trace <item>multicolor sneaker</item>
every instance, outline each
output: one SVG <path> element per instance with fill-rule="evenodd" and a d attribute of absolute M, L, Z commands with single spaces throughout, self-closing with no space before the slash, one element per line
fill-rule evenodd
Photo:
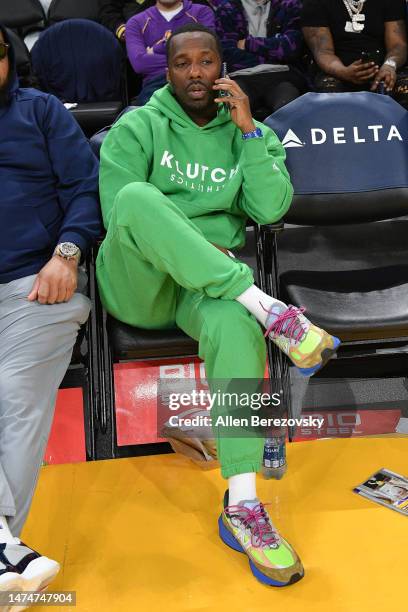
<path fill-rule="evenodd" d="M 0 592 L 5 591 L 22 591 L 27 592 L 32 591 L 39 592 L 44 590 L 59 572 L 60 566 L 57 562 L 41 555 L 27 546 L 18 539 L 14 537 L 14 542 L 0 543 Z M 10 607 L 6 606 L 5 608 L 0 607 L 1 612 L 8 611 Z M 14 612 L 17 608 L 10 608 Z M 23 606 L 19 610 L 26 609 Z"/>
<path fill-rule="evenodd" d="M 219 519 L 219 534 L 223 542 L 230 547 L 239 552 L 245 553 L 248 557 L 251 570 L 255 577 L 264 584 L 272 586 L 285 586 L 296 583 L 304 577 L 304 569 L 298 556 L 291 546 L 276 531 L 264 506 L 258 499 L 242 501 L 236 506 L 225 505 L 224 509 Z M 228 490 L 225 496 L 224 505 L 228 498 Z"/>
<path fill-rule="evenodd" d="M 287 307 L 277 302 L 268 312 L 265 336 L 270 338 L 289 358 L 303 376 L 311 376 L 321 369 L 336 352 L 341 343 L 339 339 L 312 324 L 303 314 L 305 308 L 298 308 L 291 305 Z"/>

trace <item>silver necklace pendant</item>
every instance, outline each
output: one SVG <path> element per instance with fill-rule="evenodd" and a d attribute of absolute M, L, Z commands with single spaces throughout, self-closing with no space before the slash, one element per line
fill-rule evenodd
<path fill-rule="evenodd" d="M 351 21 L 346 21 L 345 31 L 351 33 L 359 33 L 363 31 L 364 27 L 365 15 L 361 13 L 365 3 L 365 0 L 342 0 L 348 13 Z"/>
<path fill-rule="evenodd" d="M 348 11 L 351 11 L 355 13 L 360 13 L 362 10 L 364 6 L 365 2 L 365 0 L 344 0 L 344 4 L 345 4 Z"/>
<path fill-rule="evenodd" d="M 353 21 L 348 21 L 346 22 L 345 31 L 349 33 L 361 33 L 364 29 L 365 25 L 364 23 L 365 19 L 365 15 L 364 14 L 360 14 L 358 15 L 353 15 L 352 20 Z"/>

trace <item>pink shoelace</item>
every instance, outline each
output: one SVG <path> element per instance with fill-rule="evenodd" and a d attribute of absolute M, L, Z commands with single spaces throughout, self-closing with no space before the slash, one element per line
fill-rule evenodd
<path fill-rule="evenodd" d="M 289 305 L 287 309 L 282 314 L 278 315 L 276 320 L 268 327 L 264 335 L 266 337 L 273 331 L 273 338 L 283 334 L 288 338 L 300 342 L 305 332 L 301 324 L 297 319 L 298 315 L 303 313 L 306 309 L 303 307 L 299 308 Z M 270 313 L 262 304 L 260 304 L 264 311 Z M 283 331 L 285 323 L 287 323 L 285 330 Z"/>
<path fill-rule="evenodd" d="M 251 509 L 243 505 L 238 505 L 228 506 L 224 509 L 227 514 L 237 516 L 241 521 L 244 527 L 251 529 L 251 544 L 257 549 L 263 545 L 271 545 L 279 543 L 279 537 L 271 524 L 269 518 L 264 509 L 264 506 L 269 504 L 262 504 L 261 502 Z"/>

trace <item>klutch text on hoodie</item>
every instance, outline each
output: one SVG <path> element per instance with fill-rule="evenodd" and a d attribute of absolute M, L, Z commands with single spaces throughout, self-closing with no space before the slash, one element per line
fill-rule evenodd
<path fill-rule="evenodd" d="M 234 167 L 226 169 L 219 167 L 214 168 L 195 162 L 189 162 L 182 165 L 169 150 L 165 150 L 161 159 L 160 165 L 176 172 L 169 173 L 169 180 L 178 184 L 183 185 L 191 190 L 210 193 L 220 191 L 225 188 L 225 184 L 233 178 L 238 173 L 239 167 L 239 163 Z"/>

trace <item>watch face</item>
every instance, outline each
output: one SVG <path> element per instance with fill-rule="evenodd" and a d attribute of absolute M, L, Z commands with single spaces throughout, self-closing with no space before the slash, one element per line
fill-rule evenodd
<path fill-rule="evenodd" d="M 64 242 L 59 245 L 59 250 L 61 254 L 65 257 L 73 257 L 78 254 L 79 248 L 79 247 L 73 243 L 68 242 Z"/>

